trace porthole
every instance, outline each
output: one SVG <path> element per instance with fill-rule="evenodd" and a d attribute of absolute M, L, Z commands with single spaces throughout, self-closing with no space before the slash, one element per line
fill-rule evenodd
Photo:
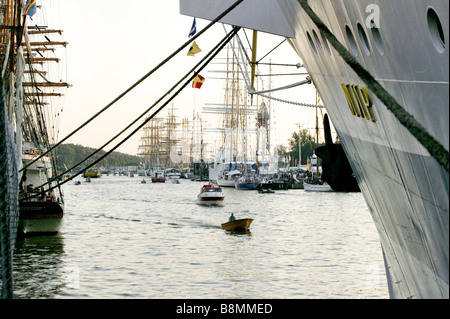
<path fill-rule="evenodd" d="M 326 38 L 323 33 L 322 31 L 321 34 L 322 41 L 324 45 L 324 46 L 328 52 L 330 55 L 331 53 L 331 52 L 329 44 Z"/>
<path fill-rule="evenodd" d="M 309 32 L 305 32 L 307 33 L 307 37 L 310 44 L 313 50 L 317 55 L 317 52 L 318 54 L 317 49 L 311 36 Z"/>
<path fill-rule="evenodd" d="M 431 8 L 429 8 L 427 14 L 427 18 L 429 31 L 432 42 L 434 46 L 439 53 L 443 53 L 445 50 L 445 37 L 443 28 L 440 20 L 436 12 Z"/>
<path fill-rule="evenodd" d="M 313 35 L 315 40 L 316 46 L 319 50 L 321 54 L 322 53 L 324 52 L 323 49 L 322 44 L 315 30 L 313 30 Z"/>
<path fill-rule="evenodd" d="M 351 30 L 349 26 L 346 26 L 345 28 L 348 42 L 351 50 L 355 56 L 358 56 L 358 47 L 352 31 Z"/>
<path fill-rule="evenodd" d="M 373 42 L 376 48 L 380 55 L 384 56 L 385 52 L 383 41 L 380 33 L 379 28 L 373 27 L 371 29 L 373 40 Z"/>
<path fill-rule="evenodd" d="M 370 56 L 370 46 L 368 38 L 365 31 L 363 27 L 359 22 L 357 25 L 357 26 L 359 38 L 361 45 L 362 48 L 364 52 L 367 56 Z"/>

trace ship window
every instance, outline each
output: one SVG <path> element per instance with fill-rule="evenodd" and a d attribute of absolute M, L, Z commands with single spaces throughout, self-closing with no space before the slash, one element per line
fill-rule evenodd
<path fill-rule="evenodd" d="M 315 53 L 317 54 L 317 50 L 313 40 L 309 32 L 307 32 L 307 37 L 312 48 Z"/>
<path fill-rule="evenodd" d="M 427 17 L 429 30 L 432 42 L 436 49 L 439 53 L 443 53 L 445 50 L 445 39 L 443 27 L 437 14 L 432 8 L 428 9 Z"/>
<path fill-rule="evenodd" d="M 328 52 L 330 55 L 331 53 L 331 51 L 327 40 L 323 33 L 321 31 L 321 37 L 324 44 L 324 46 Z"/>
<path fill-rule="evenodd" d="M 358 47 L 352 31 L 351 30 L 349 26 L 345 26 L 347 38 L 351 50 L 355 56 L 358 56 Z"/>
<path fill-rule="evenodd" d="M 370 56 L 370 46 L 368 38 L 364 29 L 360 23 L 357 24 L 359 38 L 364 52 L 367 56 Z"/>
<path fill-rule="evenodd" d="M 384 46 L 381 35 L 378 27 L 372 27 L 371 30 L 373 39 L 375 46 L 380 54 L 380 55 L 384 56 L 385 53 Z"/>
<path fill-rule="evenodd" d="M 316 42 L 317 46 L 319 49 L 320 53 L 323 53 L 323 48 L 320 40 L 315 30 L 313 30 L 313 35 Z"/>

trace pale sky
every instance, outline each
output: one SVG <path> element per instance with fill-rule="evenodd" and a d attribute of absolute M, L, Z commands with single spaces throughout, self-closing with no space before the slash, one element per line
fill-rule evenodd
<path fill-rule="evenodd" d="M 57 67 L 61 69 L 61 79 L 73 86 L 64 93 L 60 125 L 59 139 L 66 136 L 94 114 L 104 107 L 179 47 L 187 41 L 193 18 L 180 15 L 178 0 L 157 1 L 153 0 L 128 2 L 121 0 L 38 0 L 37 4 L 43 6 L 28 24 L 46 25 L 51 29 L 63 29 L 62 38 L 68 42 L 67 48 L 56 53 L 63 61 Z M 67 142 L 92 147 L 99 147 L 120 131 L 151 105 L 206 54 L 225 34 L 222 24 L 217 24 L 195 41 L 203 51 L 194 57 L 186 56 L 188 48 L 184 50 L 172 61 L 153 75 L 77 134 L 70 138 Z M 211 65 L 201 73 L 207 79 L 200 90 L 193 89 L 189 86 L 173 102 L 180 117 L 192 118 L 194 99 L 196 110 L 206 103 L 223 103 L 223 81 L 207 78 L 220 76 L 207 70 L 217 70 L 218 66 Z M 315 109 L 276 102 L 274 106 L 277 114 L 278 143 L 286 145 L 291 133 L 298 130 L 296 123 L 302 123 L 304 128 L 313 128 L 315 124 Z M 312 85 L 306 85 L 291 90 L 273 93 L 275 97 L 313 104 L 315 103 L 315 91 Z M 286 42 L 261 62 L 297 64 L 301 61 L 289 44 Z M 260 34 L 258 46 L 258 60 L 283 40 L 283 38 Z M 138 133 L 117 151 L 135 155 L 138 150 L 140 134 Z M 276 87 L 302 81 L 304 76 L 272 77 L 273 87 Z M 279 67 L 271 69 L 273 73 L 298 73 L 306 70 L 293 67 Z M 197 18 L 197 32 L 210 22 Z M 56 35 L 47 35 L 51 40 L 59 41 L 62 37 Z M 251 32 L 247 30 L 247 35 L 251 38 Z"/>

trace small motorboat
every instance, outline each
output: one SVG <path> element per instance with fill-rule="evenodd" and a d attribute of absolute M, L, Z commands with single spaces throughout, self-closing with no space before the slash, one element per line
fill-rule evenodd
<path fill-rule="evenodd" d="M 198 196 L 198 201 L 202 204 L 212 204 L 210 205 L 222 203 L 224 200 L 224 195 L 221 187 L 217 185 L 213 185 L 209 184 L 208 185 L 204 185 L 201 189 L 200 195 L 199 193 Z"/>
<path fill-rule="evenodd" d="M 152 183 L 165 183 L 165 180 L 164 171 L 156 171 L 155 174 L 156 175 L 152 177 Z"/>
<path fill-rule="evenodd" d="M 240 219 L 232 221 L 230 221 L 221 225 L 223 229 L 231 231 L 247 231 L 253 221 L 253 219 L 245 218 L 247 219 Z"/>

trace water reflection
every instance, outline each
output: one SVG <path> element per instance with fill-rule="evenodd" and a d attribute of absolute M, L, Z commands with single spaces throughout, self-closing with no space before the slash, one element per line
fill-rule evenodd
<path fill-rule="evenodd" d="M 19 238 L 17 240 L 14 255 L 14 293 L 16 298 L 52 298 L 60 292 L 62 288 L 66 285 L 67 271 L 63 266 L 64 246 L 64 241 L 61 233 L 49 236 L 38 236 Z"/>
<path fill-rule="evenodd" d="M 251 230 L 249 229 L 245 230 L 229 230 L 225 231 L 226 234 L 232 236 L 238 236 L 247 235 L 249 237 L 253 236 L 252 235 Z"/>
<path fill-rule="evenodd" d="M 59 235 L 26 238 L 18 240 L 14 258 L 15 298 L 261 298 L 387 297 L 387 289 L 381 277 L 379 289 L 372 284 L 377 277 L 376 269 L 385 269 L 376 233 L 367 208 L 361 209 L 362 197 L 358 194 L 337 195 L 332 193 L 314 196 L 300 191 L 289 191 L 271 195 L 269 199 L 262 199 L 260 194 L 227 189 L 225 207 L 204 207 L 196 204 L 199 184 L 187 181 L 175 187 L 169 182 L 165 185 L 141 184 L 139 180 L 120 177 L 104 177 L 82 186 L 68 185 L 66 191 L 66 207 L 64 225 Z M 233 212 L 237 218 L 249 217 L 255 219 L 249 231 L 244 233 L 224 231 L 221 226 Z M 368 274 L 371 286 L 366 289 Z"/>

